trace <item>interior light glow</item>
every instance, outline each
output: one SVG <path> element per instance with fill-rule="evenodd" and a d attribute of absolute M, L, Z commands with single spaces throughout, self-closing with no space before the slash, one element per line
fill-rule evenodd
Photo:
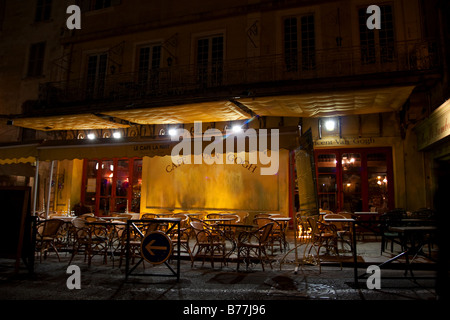
<path fill-rule="evenodd" d="M 334 120 L 327 120 L 325 123 L 325 127 L 327 131 L 332 131 L 336 128 L 335 127 L 336 124 Z"/>
<path fill-rule="evenodd" d="M 93 140 L 96 138 L 95 134 L 94 133 L 90 133 L 87 135 L 88 139 Z"/>

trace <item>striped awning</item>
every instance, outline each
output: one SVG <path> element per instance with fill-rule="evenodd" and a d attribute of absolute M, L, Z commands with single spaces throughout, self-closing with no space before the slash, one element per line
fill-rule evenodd
<path fill-rule="evenodd" d="M 238 101 L 251 110 L 259 116 L 312 117 L 340 116 L 399 111 L 408 99 L 415 86 L 403 86 L 399 87 L 376 88 L 348 91 L 327 92 L 292 95 L 260 97 L 239 99 Z"/>
<path fill-rule="evenodd" d="M 194 123 L 195 121 L 208 122 L 215 122 L 241 120 L 249 119 L 251 116 L 229 101 L 217 101 L 213 102 L 179 105 L 166 107 L 145 108 L 103 112 L 103 114 L 136 123 L 145 125 L 150 124 L 165 124 L 188 123 Z"/>
<path fill-rule="evenodd" d="M 70 115 L 66 115 L 43 117 L 21 118 L 14 119 L 13 125 L 36 130 L 46 131 L 63 130 L 84 130 L 107 129 L 113 129 L 128 128 L 129 125 L 122 124 L 111 121 L 92 114 L 74 114 Z"/>

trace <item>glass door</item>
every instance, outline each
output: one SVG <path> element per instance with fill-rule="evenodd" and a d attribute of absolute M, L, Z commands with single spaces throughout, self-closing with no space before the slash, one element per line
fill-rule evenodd
<path fill-rule="evenodd" d="M 341 153 L 340 158 L 341 163 L 342 167 L 342 180 L 341 185 L 342 203 L 340 207 L 340 211 L 354 212 L 361 211 L 363 206 L 362 204 L 363 200 L 362 193 L 362 172 L 361 153 Z"/>
<path fill-rule="evenodd" d="M 315 149 L 316 166 L 319 207 L 325 210 L 330 210 L 334 212 L 346 211 L 351 212 L 368 211 L 384 212 L 395 207 L 392 162 L 392 156 L 390 148 L 369 148 L 365 149 Z"/>
<path fill-rule="evenodd" d="M 319 154 L 317 157 L 317 169 L 318 175 L 317 180 L 319 203 L 319 207 L 324 210 L 328 210 L 335 211 L 338 206 L 337 189 L 337 165 L 336 154 L 328 153 L 330 154 Z"/>
<path fill-rule="evenodd" d="M 83 179 L 82 197 L 84 205 L 91 206 L 97 215 L 108 215 L 112 213 L 135 212 L 140 212 L 140 201 L 142 177 L 142 159 L 107 159 L 103 160 L 85 160 Z"/>

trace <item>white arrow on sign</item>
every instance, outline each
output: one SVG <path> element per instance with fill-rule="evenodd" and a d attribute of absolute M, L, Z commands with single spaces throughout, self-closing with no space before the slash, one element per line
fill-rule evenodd
<path fill-rule="evenodd" d="M 169 249 L 165 246 L 152 246 L 152 244 L 157 240 L 151 240 L 145 247 L 145 248 L 149 253 L 151 255 L 155 255 L 152 250 L 165 250 Z"/>

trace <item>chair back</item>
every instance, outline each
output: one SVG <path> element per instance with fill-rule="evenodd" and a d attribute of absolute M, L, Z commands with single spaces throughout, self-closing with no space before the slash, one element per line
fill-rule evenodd
<path fill-rule="evenodd" d="M 144 213 L 143 215 L 142 213 L 141 219 L 145 220 L 146 219 L 152 219 L 157 218 L 157 214 L 151 213 Z"/>
<path fill-rule="evenodd" d="M 83 214 L 78 217 L 78 218 L 85 219 L 87 217 L 94 217 L 94 214 L 92 213 L 85 213 L 87 214 Z"/>
<path fill-rule="evenodd" d="M 74 218 L 76 219 L 72 220 L 72 224 L 74 228 L 74 233 L 77 239 L 87 238 L 89 235 L 87 229 L 86 223 L 87 221 L 85 219 L 81 218 Z"/>
<path fill-rule="evenodd" d="M 194 231 L 195 237 L 196 235 L 197 242 L 204 242 L 208 241 L 208 234 L 205 228 L 207 228 L 203 222 L 200 220 L 196 219 L 192 221 L 191 220 L 190 225 L 191 227 Z"/>
<path fill-rule="evenodd" d="M 51 219 L 46 221 L 45 220 L 44 225 L 42 231 L 42 237 L 56 237 L 58 233 L 60 228 L 64 223 L 64 221 L 59 219 Z"/>
<path fill-rule="evenodd" d="M 224 215 L 221 213 L 211 213 L 206 215 L 207 219 L 215 219 L 220 218 Z"/>
<path fill-rule="evenodd" d="M 239 215 L 235 214 L 229 214 L 225 216 L 222 217 L 230 218 L 234 219 L 228 222 L 232 224 L 237 224 L 241 222 L 241 217 Z"/>
<path fill-rule="evenodd" d="M 270 237 L 274 224 L 275 223 L 268 223 L 259 229 L 260 235 L 259 239 L 260 245 L 264 245 L 268 243 L 270 239 Z"/>
<path fill-rule="evenodd" d="M 346 219 L 345 215 L 337 214 L 331 213 L 333 214 L 325 214 L 323 220 L 325 223 L 329 223 L 335 225 L 338 231 L 339 230 L 343 230 L 344 228 L 344 223 L 342 222 L 330 222 L 326 220 L 329 219 Z"/>

